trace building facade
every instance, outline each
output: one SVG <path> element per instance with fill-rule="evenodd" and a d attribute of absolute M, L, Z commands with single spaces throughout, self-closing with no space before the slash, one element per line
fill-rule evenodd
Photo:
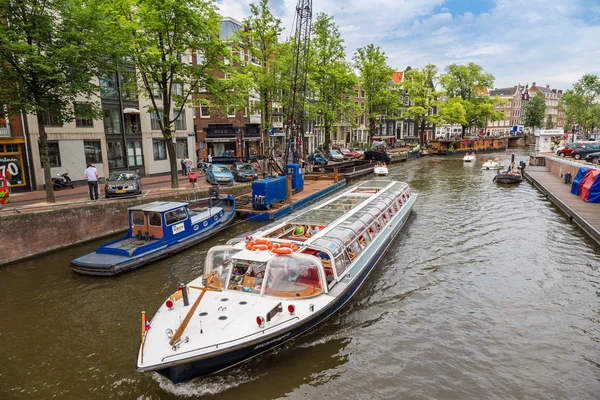
<path fill-rule="evenodd" d="M 33 183 L 31 175 L 31 168 L 28 167 L 30 161 L 25 132 L 24 127 L 24 121 L 22 115 L 10 115 L 8 106 L 0 105 L 0 176 L 4 176 L 11 186 L 11 191 L 22 191 L 31 190 Z"/>
<path fill-rule="evenodd" d="M 505 100 L 505 104 L 494 106 L 495 111 L 500 111 L 504 112 L 505 118 L 498 121 L 486 121 L 486 134 L 493 136 L 500 136 L 509 135 L 514 127 L 522 126 L 523 99 L 522 99 L 525 87 L 520 84 L 512 87 L 502 88 L 497 88 L 489 91 L 489 96 L 497 96 Z"/>
<path fill-rule="evenodd" d="M 534 81 L 528 91 L 530 96 L 540 95 L 544 98 L 546 105 L 546 112 L 544 122 L 545 127 L 550 129 L 550 125 L 552 125 L 551 129 L 563 129 L 564 125 L 564 112 L 558 107 L 563 90 L 551 89 L 549 85 L 543 86 L 537 86 Z M 550 120 L 551 124 L 548 124 Z"/>

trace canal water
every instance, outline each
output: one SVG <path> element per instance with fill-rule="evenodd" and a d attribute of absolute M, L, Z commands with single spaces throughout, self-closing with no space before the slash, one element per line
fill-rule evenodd
<path fill-rule="evenodd" d="M 199 276 L 207 249 L 260 225 L 247 221 L 182 254 L 117 278 L 97 278 L 77 275 L 68 268 L 69 260 L 94 249 L 100 242 L 86 244 L 0 269 L 0 398 L 5 399 L 107 399 L 170 399 L 208 397 L 216 399 L 331 399 L 599 399 L 600 387 L 600 248 L 527 182 L 509 188 L 492 183 L 493 172 L 480 170 L 483 158 L 470 165 L 457 158 L 429 157 L 390 167 L 390 178 L 408 182 L 419 195 L 412 217 L 355 299 L 321 328 L 273 352 L 220 374 L 176 386 L 155 374 L 139 374 L 133 371 L 140 338 L 140 310 L 153 313 L 178 284 Z M 508 161 L 508 153 L 493 155 Z"/>

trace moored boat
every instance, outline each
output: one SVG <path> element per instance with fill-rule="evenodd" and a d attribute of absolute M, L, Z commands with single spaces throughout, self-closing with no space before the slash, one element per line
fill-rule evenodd
<path fill-rule="evenodd" d="M 294 215 L 284 221 L 262 229 L 249 237 L 229 241 L 227 245 L 214 247 L 207 253 L 203 275 L 184 286 L 167 299 L 149 322 L 142 321 L 142 341 L 135 366 L 139 372 L 156 371 L 176 383 L 223 370 L 270 350 L 310 330 L 334 314 L 352 298 L 403 227 L 417 198 L 406 183 L 390 181 L 369 181 L 360 184 L 308 211 Z"/>
<path fill-rule="evenodd" d="M 484 162 L 482 166 L 482 170 L 502 170 L 502 169 L 506 168 L 501 162 L 497 161 L 498 160 L 492 161 L 491 159 L 485 162 Z"/>
<path fill-rule="evenodd" d="M 101 245 L 93 252 L 77 258 L 71 261 L 70 266 L 76 272 L 87 275 L 108 276 L 118 275 L 141 267 L 157 260 L 179 252 L 201 242 L 211 236 L 227 227 L 235 216 L 235 198 L 231 196 L 220 198 L 216 196 L 190 203 L 178 202 L 153 202 L 133 207 L 128 209 L 129 228 L 125 237 Z M 193 209 L 188 206 L 203 202 L 207 203 L 206 207 L 199 209 Z"/>
<path fill-rule="evenodd" d="M 466 162 L 473 162 L 477 159 L 476 158 L 475 154 L 467 154 L 463 157 L 463 161 Z"/>

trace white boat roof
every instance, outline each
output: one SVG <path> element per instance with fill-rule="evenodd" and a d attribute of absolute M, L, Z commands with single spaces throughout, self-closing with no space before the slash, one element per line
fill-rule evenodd
<path fill-rule="evenodd" d="M 182 202 L 153 202 L 144 204 L 132 207 L 127 210 L 131 211 L 135 211 L 156 212 L 163 212 L 182 207 L 187 207 L 189 204 Z"/>

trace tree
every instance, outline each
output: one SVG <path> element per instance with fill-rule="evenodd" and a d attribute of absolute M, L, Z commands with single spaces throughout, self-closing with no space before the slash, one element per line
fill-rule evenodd
<path fill-rule="evenodd" d="M 548 117 L 546 123 L 546 129 L 554 129 L 554 125 L 552 115 L 548 115 Z"/>
<path fill-rule="evenodd" d="M 586 74 L 574 85 L 572 90 L 567 90 L 561 98 L 561 106 L 565 111 L 565 120 L 570 124 L 572 119 L 575 119 L 578 124 L 582 127 L 584 133 L 587 133 L 593 122 L 593 113 L 595 106 L 600 98 L 600 78 L 596 75 Z"/>
<path fill-rule="evenodd" d="M 354 61 L 355 67 L 360 73 L 360 84 L 365 92 L 365 111 L 368 116 L 369 122 L 369 131 L 371 138 L 375 135 L 377 127 L 377 121 L 388 113 L 393 113 L 399 111 L 399 97 L 392 85 L 391 76 L 394 71 L 387 64 L 387 58 L 382 50 L 371 43 L 363 48 L 359 48 L 354 55 Z"/>
<path fill-rule="evenodd" d="M 449 124 L 459 124 L 463 126 L 467 124 L 466 115 L 466 111 L 462 103 L 462 99 L 458 97 L 447 99 L 447 101 L 438 101 L 438 113 L 440 121 Z"/>
<path fill-rule="evenodd" d="M 324 151 L 328 151 L 330 143 L 330 134 L 333 124 L 341 120 L 343 116 L 349 114 L 352 108 L 351 96 L 353 88 L 357 84 L 357 80 L 345 58 L 344 42 L 332 17 L 325 14 L 318 14 L 315 22 L 312 27 L 312 35 L 309 68 L 309 84 L 315 94 L 315 99 L 307 105 L 307 109 L 313 118 L 317 115 L 321 117 L 325 135 Z"/>
<path fill-rule="evenodd" d="M 91 97 L 98 94 L 99 89 L 94 80 L 103 64 L 109 57 L 112 44 L 105 25 L 105 15 L 99 6 L 100 2 L 93 0 L 75 0 L 64 2 L 51 0 L 21 1 L 0 0 L 0 104 L 9 104 L 12 112 L 35 113 L 37 119 L 41 163 L 43 168 L 47 202 L 54 203 L 54 199 L 48 155 L 47 136 L 44 124 L 44 115 L 51 115 L 62 123 L 72 121 L 75 116 L 74 103 L 76 98 L 83 97 L 90 101 L 87 117 L 98 115 L 99 105 L 91 103 Z"/>
<path fill-rule="evenodd" d="M 217 13 L 213 2 L 209 0 L 111 0 L 106 2 L 115 16 L 113 30 L 120 39 L 123 47 L 130 56 L 143 89 L 141 94 L 151 101 L 148 111 L 154 113 L 166 144 L 171 173 L 171 188 L 178 188 L 177 166 L 173 132 L 175 122 L 180 116 L 184 107 L 192 101 L 192 95 L 199 87 L 216 97 L 229 95 L 229 91 L 223 90 L 225 82 L 216 75 L 216 71 L 224 70 L 223 59 L 228 56 L 224 44 L 218 39 L 220 18 Z M 198 64 L 194 66 L 186 55 L 197 49 Z"/>
<path fill-rule="evenodd" d="M 434 124 L 440 121 L 440 116 L 435 112 L 435 108 L 438 104 L 438 97 L 442 94 L 436 90 L 435 83 L 437 79 L 437 66 L 430 64 L 421 69 L 410 69 L 405 74 L 404 80 L 401 84 L 405 95 L 409 95 L 410 105 L 402 111 L 402 119 L 411 119 L 421 126 L 419 133 L 419 142 L 423 145 L 425 128 L 429 124 Z"/>
<path fill-rule="evenodd" d="M 480 126 L 485 123 L 486 119 L 491 121 L 503 119 L 505 114 L 500 111 L 495 111 L 494 107 L 503 103 L 504 101 L 498 97 L 491 98 L 487 93 L 487 88 L 492 87 L 495 79 L 493 75 L 484 71 L 482 67 L 473 63 L 465 65 L 452 64 L 446 67 L 446 73 L 441 76 L 441 84 L 449 98 L 460 98 L 466 114 L 466 122 L 462 126 L 464 135 L 467 127 Z"/>
<path fill-rule="evenodd" d="M 523 122 L 526 127 L 533 127 L 535 133 L 535 127 L 540 128 L 543 124 L 546 111 L 546 106 L 544 98 L 540 95 L 532 96 L 529 101 L 524 104 L 523 109 Z"/>
<path fill-rule="evenodd" d="M 281 68 L 283 60 L 288 58 L 285 51 L 287 47 L 279 43 L 278 36 L 282 31 L 281 20 L 273 15 L 269 8 L 269 0 L 259 0 L 259 2 L 250 4 L 251 15 L 243 21 L 244 28 L 240 33 L 242 47 L 246 45 L 249 55 L 250 62 L 246 63 L 245 70 L 252 82 L 251 92 L 258 94 L 259 99 L 255 107 L 262 111 L 262 125 L 261 134 L 263 144 L 267 142 L 267 132 L 273 125 L 272 107 L 274 102 L 282 100 L 282 93 L 285 88 L 284 74 Z"/>

